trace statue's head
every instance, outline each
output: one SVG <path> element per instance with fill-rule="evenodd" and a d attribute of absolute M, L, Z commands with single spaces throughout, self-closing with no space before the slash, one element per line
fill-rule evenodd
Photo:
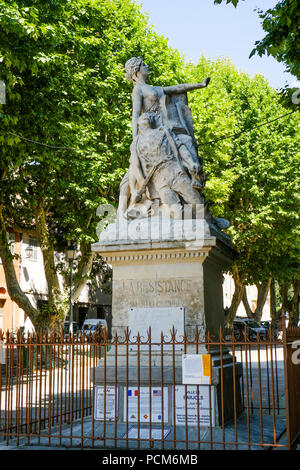
<path fill-rule="evenodd" d="M 133 83 L 135 83 L 138 77 L 138 74 L 142 74 L 146 79 L 150 73 L 147 65 L 146 65 L 141 57 L 133 57 L 126 62 L 125 67 L 126 75 L 125 73 L 125 78 L 126 78 Z"/>

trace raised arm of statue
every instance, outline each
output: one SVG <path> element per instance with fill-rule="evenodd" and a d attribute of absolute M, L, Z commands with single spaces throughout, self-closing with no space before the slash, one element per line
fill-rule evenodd
<path fill-rule="evenodd" d="M 208 77 L 200 83 L 192 84 L 181 84 L 172 86 L 164 87 L 163 86 L 163 91 L 167 94 L 179 94 L 184 93 L 198 89 L 203 88 L 204 88 L 208 85 L 210 81 L 210 77 Z"/>

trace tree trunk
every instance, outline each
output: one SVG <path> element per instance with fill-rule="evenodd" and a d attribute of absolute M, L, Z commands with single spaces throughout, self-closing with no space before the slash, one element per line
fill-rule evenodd
<path fill-rule="evenodd" d="M 293 297 L 291 303 L 291 309 L 289 319 L 289 326 L 297 326 L 299 321 L 299 304 L 300 284 L 300 279 L 293 281 Z"/>
<path fill-rule="evenodd" d="M 55 304 L 57 298 L 61 293 L 56 269 L 55 265 L 54 254 L 54 249 L 49 239 L 47 226 L 46 215 L 41 201 L 39 201 L 38 205 L 35 212 L 36 222 L 36 228 L 38 241 L 42 251 L 44 266 L 46 280 L 47 284 L 48 292 L 48 301 L 50 306 Z"/>
<path fill-rule="evenodd" d="M 257 305 L 254 314 L 253 319 L 256 321 L 260 322 L 261 320 L 262 315 L 263 311 L 263 308 L 265 304 L 270 287 L 271 281 L 271 279 L 266 280 L 268 281 L 264 281 L 258 284 L 256 284 L 256 286 L 258 290 Z"/>
<path fill-rule="evenodd" d="M 10 297 L 25 313 L 30 319 L 35 327 L 36 327 L 38 323 L 38 319 L 39 311 L 31 303 L 28 297 L 24 293 L 20 287 L 19 282 L 16 275 L 15 269 L 13 263 L 13 256 L 10 251 L 8 242 L 7 237 L 7 232 L 1 208 L 0 210 L 0 255 L 5 275 L 8 293 Z"/>
<path fill-rule="evenodd" d="M 281 329 L 281 323 L 282 309 L 276 309 L 276 298 L 275 285 L 275 281 L 273 278 L 270 285 L 270 311 L 272 330 L 276 331 Z"/>
<path fill-rule="evenodd" d="M 267 280 L 269 281 L 265 281 L 259 284 L 255 284 L 258 290 L 257 299 L 257 305 L 255 311 L 253 312 L 249 304 L 247 296 L 246 288 L 244 288 L 243 299 L 242 297 L 244 307 L 246 311 L 247 317 L 255 321 L 260 322 L 261 320 L 263 308 L 265 304 L 270 286 L 271 282 L 271 279 Z"/>
<path fill-rule="evenodd" d="M 285 313 L 290 311 L 290 307 L 288 297 L 288 291 L 289 287 L 288 284 L 284 283 L 279 283 L 279 290 L 281 298 L 282 303 L 281 308 L 281 310 Z"/>
<path fill-rule="evenodd" d="M 94 253 L 91 250 L 91 245 L 82 242 L 80 245 L 81 257 L 78 266 L 77 271 L 74 277 L 74 281 L 73 300 L 75 302 L 78 300 L 81 293 L 86 284 L 87 278 L 91 271 L 94 257 Z"/>
<path fill-rule="evenodd" d="M 4 219 L 0 207 L 0 254 L 5 274 L 8 293 L 12 300 L 22 309 L 32 322 L 36 330 L 40 328 L 49 329 L 55 328 L 63 322 L 68 312 L 67 307 L 63 302 L 63 293 L 60 288 L 54 257 L 54 249 L 49 238 L 45 211 L 40 200 L 35 212 L 36 224 L 36 233 L 43 257 L 44 268 L 48 291 L 48 300 L 49 308 L 45 312 L 35 308 L 20 287 L 13 264 L 13 257 L 10 251 L 7 237 L 7 233 Z M 74 279 L 73 302 L 77 301 L 86 283 L 87 277 L 90 273 L 92 266 L 94 254 L 91 250 L 90 244 L 81 243 L 81 258 Z"/>
<path fill-rule="evenodd" d="M 272 279 L 270 285 L 270 316 L 272 320 L 274 319 L 275 321 L 277 312 L 276 309 L 276 300 L 275 285 L 275 281 L 276 280 Z"/>
<path fill-rule="evenodd" d="M 243 303 L 246 313 L 247 317 L 251 319 L 254 319 L 254 313 L 251 308 L 249 304 L 247 294 L 246 287 L 245 285 L 242 299 Z"/>
<path fill-rule="evenodd" d="M 233 278 L 235 285 L 235 290 L 233 295 L 231 304 L 225 317 L 225 321 L 228 323 L 232 323 L 236 315 L 237 310 L 243 297 L 244 290 L 244 286 L 238 270 L 237 266 L 233 266 Z"/>

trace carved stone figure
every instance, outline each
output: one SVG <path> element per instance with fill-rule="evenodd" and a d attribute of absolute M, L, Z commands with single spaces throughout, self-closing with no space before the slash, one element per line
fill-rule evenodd
<path fill-rule="evenodd" d="M 184 169 L 180 164 L 175 140 L 169 130 L 161 126 L 156 128 L 155 115 L 151 113 L 143 113 L 138 120 L 138 126 L 139 132 L 134 139 L 131 148 L 131 160 L 139 161 L 140 182 L 140 191 L 135 191 L 132 195 L 132 203 L 140 202 L 147 188 L 148 196 L 152 201 L 158 199 L 162 205 L 164 204 L 170 215 L 176 218 L 182 218 L 182 206 L 180 196 L 186 204 L 199 204 L 203 203 L 203 199 L 198 192 L 192 187 L 191 180 Z"/>
<path fill-rule="evenodd" d="M 154 215 L 160 206 L 164 206 L 172 217 L 178 218 L 182 217 L 182 204 L 205 204 L 204 198 L 201 194 L 205 179 L 198 154 L 198 146 L 194 135 L 192 115 L 187 103 L 187 92 L 205 87 L 210 83 L 210 78 L 206 78 L 203 82 L 194 84 L 181 84 L 167 87 L 153 86 L 146 84 L 150 72 L 148 67 L 140 57 L 129 59 L 125 65 L 126 76 L 134 85 L 132 96 L 133 109 L 132 114 L 132 128 L 133 138 L 129 169 L 120 186 L 119 214 L 127 218 L 146 217 L 150 215 Z M 212 220 L 206 206 L 206 218 Z M 219 219 L 214 219 L 215 224 Z"/>

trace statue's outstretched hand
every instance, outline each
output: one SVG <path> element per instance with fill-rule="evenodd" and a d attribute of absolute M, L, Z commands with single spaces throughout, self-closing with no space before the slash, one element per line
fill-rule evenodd
<path fill-rule="evenodd" d="M 203 80 L 202 85 L 203 83 L 203 87 L 209 86 L 208 85 L 211 79 L 212 78 L 208 77 L 207 78 Z"/>

